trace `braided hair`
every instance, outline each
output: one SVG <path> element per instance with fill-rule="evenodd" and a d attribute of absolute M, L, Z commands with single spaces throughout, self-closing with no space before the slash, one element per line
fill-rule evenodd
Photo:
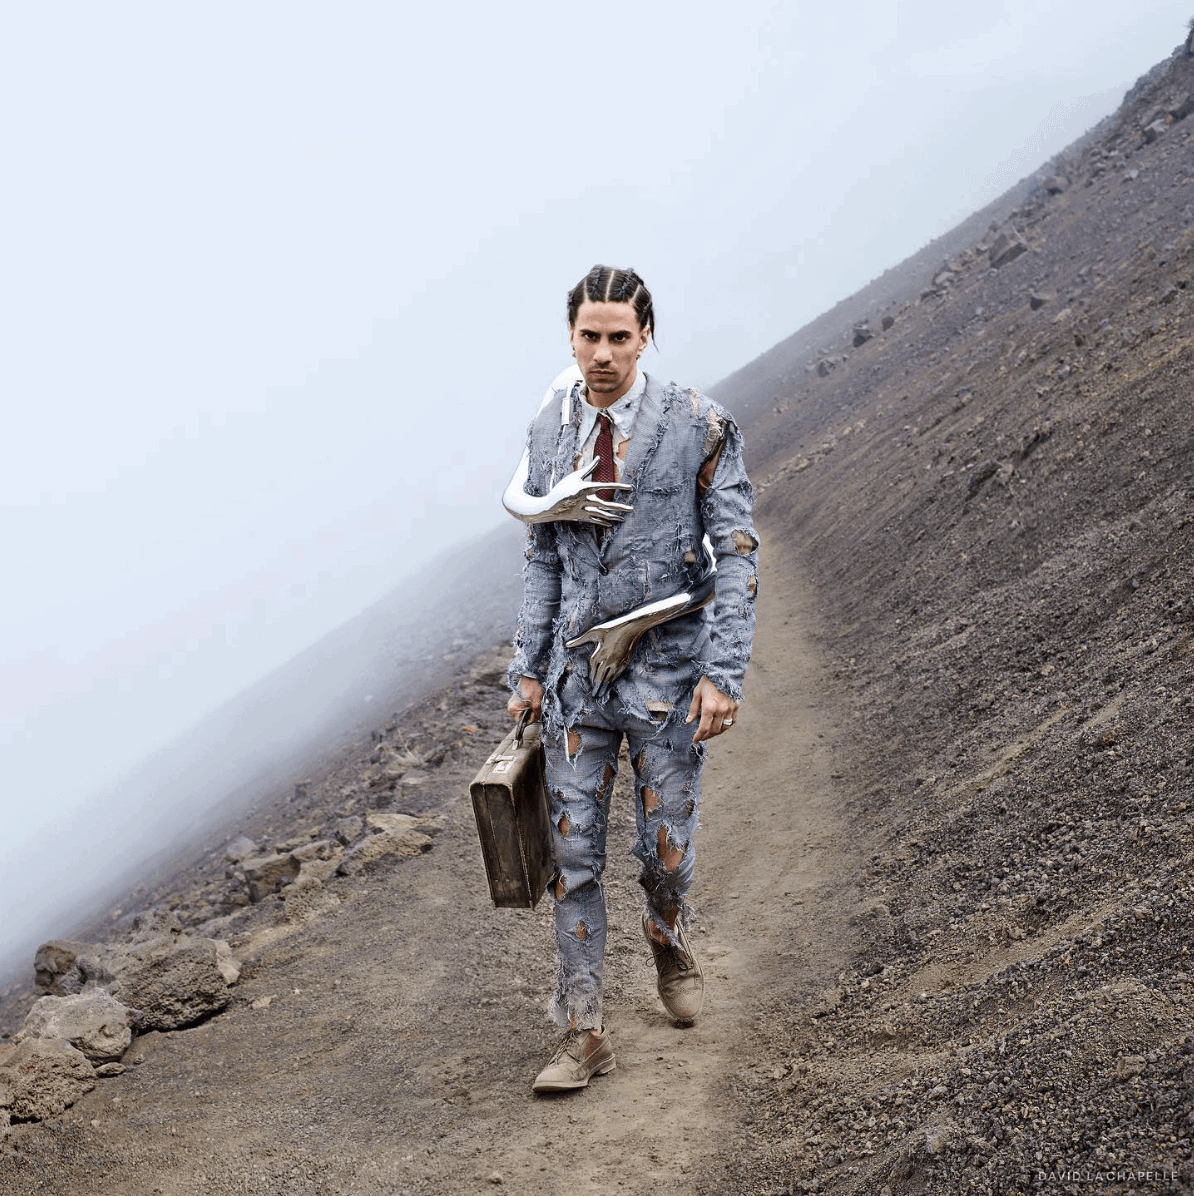
<path fill-rule="evenodd" d="M 575 327 L 580 307 L 584 301 L 621 303 L 629 302 L 633 305 L 640 329 L 650 329 L 651 341 L 655 341 L 655 316 L 651 294 L 643 281 L 632 268 L 625 270 L 598 264 L 593 266 L 583 279 L 569 291 L 567 311 L 569 327 Z"/>

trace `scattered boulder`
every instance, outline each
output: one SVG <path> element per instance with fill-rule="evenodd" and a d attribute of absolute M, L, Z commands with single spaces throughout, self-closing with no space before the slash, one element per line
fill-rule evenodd
<path fill-rule="evenodd" d="M 232 948 L 226 941 L 219 939 L 209 940 L 214 942 L 216 950 L 216 966 L 229 986 L 235 985 L 239 981 L 241 969 L 239 963 L 232 954 Z"/>
<path fill-rule="evenodd" d="M 386 857 L 409 858 L 431 849 L 434 843 L 427 832 L 435 832 L 442 828 L 437 820 L 432 817 L 371 811 L 368 817 L 369 830 L 374 831 L 349 851 L 336 870 L 339 875 L 348 876 L 370 870 Z"/>
<path fill-rule="evenodd" d="M 1146 143 L 1151 143 L 1155 141 L 1166 132 L 1169 126 L 1167 119 L 1157 119 L 1146 126 L 1143 131 Z"/>
<path fill-rule="evenodd" d="M 818 376 L 823 377 L 827 377 L 835 367 L 835 362 L 828 358 L 822 358 L 817 362 L 816 369 Z"/>
<path fill-rule="evenodd" d="M 363 818 L 356 816 L 350 816 L 342 819 L 338 822 L 334 831 L 334 837 L 341 846 L 347 847 L 361 837 L 365 830 L 365 824 Z"/>
<path fill-rule="evenodd" d="M 1045 305 L 1055 300 L 1056 296 L 1054 293 L 1045 291 L 1035 291 L 1029 294 L 1029 303 L 1032 310 L 1038 310 Z"/>
<path fill-rule="evenodd" d="M 343 857 L 338 856 L 329 858 L 318 858 L 306 861 L 301 864 L 299 874 L 292 886 L 287 889 L 286 894 L 293 888 L 297 888 L 313 882 L 322 882 L 334 876 Z"/>
<path fill-rule="evenodd" d="M 226 857 L 234 863 L 238 863 L 245 859 L 253 857 L 257 854 L 257 844 L 246 836 L 242 836 L 229 843 L 225 851 Z"/>
<path fill-rule="evenodd" d="M 882 317 L 881 326 L 883 331 L 888 331 L 895 325 L 895 318 L 889 314 Z"/>
<path fill-rule="evenodd" d="M 859 348 L 872 338 L 874 334 L 869 326 L 869 322 L 863 321 L 853 327 L 853 347 Z"/>
<path fill-rule="evenodd" d="M 102 1019 L 118 1018 L 113 1005 L 105 1005 L 101 999 L 109 995 L 131 1011 L 131 1023 L 136 1030 L 171 1030 L 190 1025 L 226 1007 L 230 1001 L 229 986 L 238 981 L 240 969 L 226 941 L 184 935 L 176 916 L 166 911 L 152 911 L 138 919 L 141 930 L 148 931 L 129 945 L 101 947 L 59 939 L 42 945 L 36 954 L 35 967 L 39 987 L 55 996 L 71 996 L 81 993 L 93 1002 L 43 1007 L 47 1026 L 53 1015 L 63 1027 L 75 1013 L 87 1009 Z"/>
<path fill-rule="evenodd" d="M 95 1071 L 83 1053 L 60 1038 L 26 1040 L 0 1054 L 0 1113 L 14 1120 L 42 1120 L 56 1116 L 96 1086 Z"/>
<path fill-rule="evenodd" d="M 302 864 L 306 862 L 319 859 L 324 861 L 331 856 L 335 848 L 333 841 L 325 839 L 311 841 L 296 849 L 291 852 L 292 858 Z"/>
<path fill-rule="evenodd" d="M 65 995 L 77 993 L 82 989 L 84 982 L 78 964 L 80 956 L 93 950 L 89 944 L 72 940 L 51 940 L 41 945 L 36 952 L 34 963 L 36 986 L 48 994 Z"/>
<path fill-rule="evenodd" d="M 246 859 L 241 862 L 249 889 L 250 901 L 256 902 L 273 893 L 285 882 L 292 881 L 299 873 L 301 861 L 296 860 L 290 852 Z"/>
<path fill-rule="evenodd" d="M 393 813 L 378 811 L 370 811 L 365 822 L 371 834 L 386 833 L 402 834 L 413 831 L 432 836 L 439 834 L 443 828 L 443 824 L 437 816 L 429 814 L 415 815 L 404 813 Z"/>
<path fill-rule="evenodd" d="M 183 931 L 183 926 L 177 914 L 169 907 L 155 907 L 135 914 L 132 923 L 132 929 L 137 939 L 154 939 L 168 935 L 180 935 Z"/>
<path fill-rule="evenodd" d="M 1064 193 L 1067 188 L 1068 184 L 1066 180 L 1060 176 L 1056 175 L 1050 175 L 1043 180 L 1042 185 L 1047 194 L 1052 196 Z"/>
<path fill-rule="evenodd" d="M 1027 243 L 1013 227 L 1009 226 L 996 234 L 988 249 L 989 263 L 992 268 L 999 269 L 1027 251 L 1028 247 Z"/>
<path fill-rule="evenodd" d="M 179 1029 L 193 1024 L 226 1008 L 230 1001 L 229 985 L 239 978 L 239 969 L 227 944 L 219 940 L 195 939 L 184 935 L 135 944 L 125 952 L 114 954 L 110 962 L 114 975 L 111 991 L 134 1010 L 134 1023 L 138 1031 Z"/>
<path fill-rule="evenodd" d="M 1170 96 L 1165 103 L 1165 113 L 1173 121 L 1179 121 L 1185 118 L 1194 108 L 1194 98 L 1189 91 L 1182 91 Z"/>
<path fill-rule="evenodd" d="M 131 1012 L 126 1006 L 101 989 L 92 990 L 67 996 L 44 996 L 36 1002 L 14 1039 L 15 1043 L 43 1039 L 60 1039 L 80 1051 L 92 1065 L 114 1062 L 120 1059 L 131 1043 Z"/>

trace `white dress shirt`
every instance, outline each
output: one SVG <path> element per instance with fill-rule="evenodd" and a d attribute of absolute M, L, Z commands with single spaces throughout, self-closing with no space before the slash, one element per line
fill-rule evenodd
<path fill-rule="evenodd" d="M 615 473 L 614 481 L 620 481 L 622 477 L 622 460 L 626 451 L 619 452 L 623 445 L 630 440 L 634 422 L 640 408 L 645 388 L 645 375 L 638 369 L 635 381 L 629 392 L 607 408 L 600 408 L 593 405 L 587 400 L 587 387 L 581 386 L 580 425 L 579 434 L 580 452 L 574 464 L 574 468 L 586 468 L 593 460 L 597 438 L 599 434 L 598 415 L 605 414 L 610 417 Z"/>

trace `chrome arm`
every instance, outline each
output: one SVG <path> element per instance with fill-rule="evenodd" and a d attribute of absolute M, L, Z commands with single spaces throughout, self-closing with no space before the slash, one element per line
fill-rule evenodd
<path fill-rule="evenodd" d="M 565 647 L 572 648 L 591 641 L 597 645 L 589 659 L 590 678 L 596 690 L 600 690 L 619 676 L 627 666 L 634 647 L 641 635 L 650 628 L 700 609 L 707 605 L 714 597 L 715 571 L 711 570 L 691 591 L 682 592 L 669 598 L 650 603 L 593 627 L 580 636 L 566 642 Z"/>
<path fill-rule="evenodd" d="M 607 528 L 621 521 L 634 508 L 624 503 L 611 501 L 598 497 L 598 491 L 605 489 L 632 490 L 632 485 L 620 482 L 597 482 L 589 480 L 600 459 L 596 457 L 585 469 L 572 472 L 555 484 L 544 497 L 527 495 L 524 488 L 529 474 L 529 448 L 524 451 L 515 473 L 503 495 L 503 505 L 510 514 L 528 524 L 558 521 L 586 522 Z"/>
<path fill-rule="evenodd" d="M 597 492 L 604 489 L 631 490 L 630 484 L 617 482 L 593 482 L 590 477 L 600 458 L 595 458 L 587 468 L 570 473 L 552 486 L 547 495 L 540 497 L 528 495 L 524 489 L 529 476 L 529 446 L 524 451 L 514 474 L 503 495 L 503 505 L 509 513 L 527 524 L 558 521 L 588 522 L 606 528 L 622 521 L 626 514 L 634 511 L 632 506 L 599 498 Z M 571 421 L 573 388 L 583 375 L 573 363 L 559 373 L 548 387 L 540 404 L 539 413 L 550 403 L 559 389 L 565 392 L 561 408 L 561 426 Z"/>

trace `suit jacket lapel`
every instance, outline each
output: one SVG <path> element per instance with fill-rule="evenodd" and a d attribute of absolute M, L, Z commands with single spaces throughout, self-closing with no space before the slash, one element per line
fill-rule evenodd
<path fill-rule="evenodd" d="M 553 485 L 575 469 L 575 458 L 579 448 L 578 441 L 580 422 L 580 399 L 577 391 L 580 383 L 573 383 L 573 394 L 571 408 L 571 418 L 568 423 L 559 425 L 552 483 Z M 567 400 L 568 391 L 561 391 L 560 405 L 554 409 L 562 416 L 562 406 Z"/>
<path fill-rule="evenodd" d="M 623 500 L 633 505 L 643 475 L 660 442 L 667 418 L 669 407 L 667 391 L 648 374 L 644 374 L 646 382 L 642 402 L 635 420 L 629 447 L 623 464 L 622 479 L 633 486 L 634 490 Z"/>

